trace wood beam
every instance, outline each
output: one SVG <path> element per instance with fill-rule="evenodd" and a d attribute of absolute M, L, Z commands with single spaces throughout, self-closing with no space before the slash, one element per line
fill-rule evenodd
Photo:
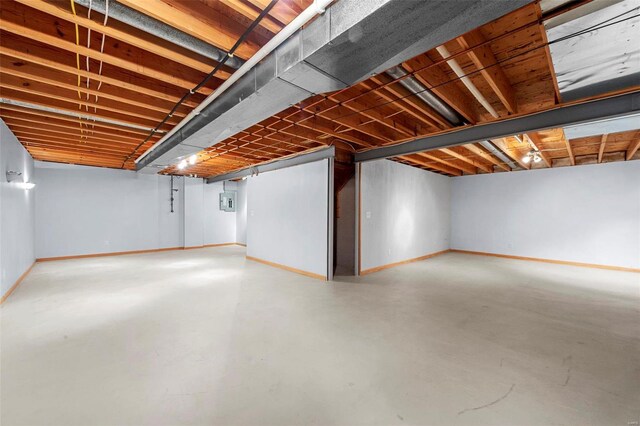
<path fill-rule="evenodd" d="M 468 55 L 481 74 L 486 80 L 510 114 L 518 113 L 515 92 L 501 66 L 500 66 L 488 44 L 482 44 L 486 41 L 479 29 L 477 29 L 457 38 L 458 41 L 464 49 L 470 49 Z"/>
<path fill-rule="evenodd" d="M 527 170 L 531 169 L 531 162 L 527 163 L 524 162 L 518 152 L 514 153 L 512 149 L 509 148 L 505 138 L 497 138 L 491 140 L 497 148 L 501 150 L 504 154 L 513 160 L 523 168 Z"/>
<path fill-rule="evenodd" d="M 467 144 L 463 145 L 466 149 L 492 163 L 497 166 L 506 171 L 512 171 L 511 167 L 489 152 L 483 147 L 479 145 L 473 144 Z"/>
<path fill-rule="evenodd" d="M 564 135 L 564 130 L 562 130 L 561 135 L 562 140 L 565 144 L 566 149 L 568 153 L 568 156 L 570 160 L 572 166 L 576 166 L 575 156 L 574 156 L 570 141 L 567 139 L 565 133 Z"/>
<path fill-rule="evenodd" d="M 640 147 L 640 137 L 636 140 L 631 142 L 630 143 L 629 147 L 626 152 L 625 158 L 627 161 L 631 159 L 633 157 Z"/>
<path fill-rule="evenodd" d="M 440 172 L 445 173 L 451 176 L 461 176 L 463 172 L 458 169 L 454 168 L 441 164 L 437 162 L 428 162 L 416 154 L 412 154 L 398 157 L 411 163 L 419 164 L 420 165 Z"/>
<path fill-rule="evenodd" d="M 80 113 L 85 116 L 89 117 L 104 118 L 126 124 L 131 124 L 151 128 L 159 123 L 153 120 L 133 119 L 129 116 L 125 116 L 121 114 L 110 112 L 88 112 L 79 110 L 77 103 L 63 101 L 59 101 L 53 106 L 59 110 L 66 111 L 77 114 Z M 25 91 L 15 91 L 12 89 L 4 89 L 3 96 L 7 98 L 32 104 L 51 108 L 52 106 L 50 99 L 45 97 L 44 99 L 39 95 Z M 165 130 L 172 126 L 165 124 L 161 130 Z"/>
<path fill-rule="evenodd" d="M 473 108 L 474 100 L 465 92 L 458 87 L 456 80 L 451 81 L 444 71 L 429 58 L 425 53 L 404 63 L 403 67 L 411 72 L 425 68 L 424 70 L 416 72 L 414 76 L 417 80 L 436 94 L 440 98 L 455 110 L 470 124 L 475 124 L 478 120 L 478 116 L 477 111 Z"/>
<path fill-rule="evenodd" d="M 70 129 L 62 130 L 58 129 L 54 130 L 53 129 L 27 125 L 10 121 L 6 123 L 14 133 L 20 132 L 24 134 L 38 135 L 48 137 L 55 137 L 71 139 L 87 140 L 91 140 L 109 145 L 115 145 L 120 146 L 124 145 L 135 146 L 140 142 L 142 142 L 143 138 L 139 138 L 138 140 L 128 140 L 115 137 L 105 137 L 99 134 L 97 135 L 92 133 L 90 129 L 78 127 L 74 130 Z"/>
<path fill-rule="evenodd" d="M 8 115 L 23 119 L 39 122 L 50 123 L 52 120 L 65 122 L 77 126 L 80 121 L 85 124 L 95 128 L 105 129 L 111 132 L 125 133 L 129 135 L 140 135 L 144 137 L 149 134 L 149 131 L 98 121 L 93 121 L 81 120 L 76 117 L 69 116 L 43 111 L 26 108 L 14 105 L 4 104 L 0 104 L 0 115 L 4 116 Z M 154 135 L 151 139 L 161 137 L 161 135 Z M 21 114 L 16 117 L 15 113 Z"/>
<path fill-rule="evenodd" d="M 172 105 L 168 104 L 164 107 L 156 105 L 159 103 L 164 104 L 164 102 L 146 103 L 133 98 L 139 98 L 139 94 L 131 93 L 130 97 L 115 95 L 106 91 L 104 86 L 100 91 L 94 89 L 88 88 L 84 85 L 79 86 L 70 83 L 47 77 L 50 76 L 60 78 L 60 74 L 52 70 L 42 69 L 35 70 L 33 66 L 27 67 L 23 64 L 16 67 L 12 66 L 13 62 L 7 56 L 0 56 L 0 72 L 20 78 L 38 82 L 52 86 L 74 91 L 79 91 L 96 97 L 108 99 L 151 110 L 161 112 L 166 114 L 171 109 Z M 183 117 L 187 114 L 184 107 L 174 112 L 174 116 Z M 24 69 L 30 72 L 21 71 Z"/>
<path fill-rule="evenodd" d="M 392 78 L 384 74 L 379 74 L 370 78 L 370 80 L 379 85 L 385 85 L 384 90 L 391 93 L 398 98 L 412 106 L 431 119 L 435 126 L 438 130 L 447 129 L 452 127 L 450 123 L 435 110 L 422 101 L 418 97 L 403 86 L 398 83 L 388 84 L 392 82 Z"/>
<path fill-rule="evenodd" d="M 330 120 L 366 134 L 380 142 L 375 144 L 382 144 L 391 142 L 395 142 L 402 138 L 398 131 L 381 124 L 370 118 L 353 112 L 346 107 L 342 106 L 327 98 L 323 101 L 319 102 L 312 106 L 304 108 L 304 110 L 324 117 Z"/>
<path fill-rule="evenodd" d="M 221 3 L 253 21 L 260 15 L 260 11 L 253 7 L 239 0 L 219 0 Z M 259 25 L 274 34 L 278 33 L 283 28 L 282 24 L 267 14 L 260 22 Z"/>
<path fill-rule="evenodd" d="M 99 81 L 117 87 L 172 102 L 177 102 L 181 97 L 176 94 L 172 93 L 167 90 L 160 90 L 153 88 L 153 84 L 142 86 L 130 82 L 124 79 L 114 78 L 83 70 L 79 70 L 74 66 L 70 66 L 63 63 L 59 62 L 60 55 L 52 49 L 47 49 L 36 46 L 26 44 L 19 50 L 15 47 L 4 45 L 0 45 L 0 54 L 6 55 L 21 60 L 29 62 L 53 69 L 59 72 L 64 72 L 73 75 L 79 75 L 84 78 L 88 78 L 94 81 Z M 196 107 L 198 103 L 188 99 L 184 104 L 191 107 Z M 5 41 L 9 42 L 8 37 L 2 37 L 1 41 Z"/>
<path fill-rule="evenodd" d="M 67 123 L 63 121 L 59 121 L 52 119 L 45 120 L 47 121 L 30 119 L 29 117 L 21 116 L 5 112 L 0 110 L 0 116 L 9 127 L 14 126 L 20 126 L 54 132 L 65 133 L 73 133 L 78 132 L 82 123 L 83 133 L 107 138 L 107 140 L 119 140 L 137 142 L 142 141 L 145 137 L 143 134 L 135 135 L 122 132 L 116 130 L 104 131 L 103 127 L 97 126 L 94 122 L 88 123 L 85 121 L 80 122 L 77 120 Z M 151 140 L 156 140 L 160 138 L 160 135 L 155 135 Z"/>
<path fill-rule="evenodd" d="M 366 81 L 360 83 L 365 89 L 370 90 L 389 102 L 389 104 L 403 111 L 427 126 L 428 131 L 433 129 L 440 130 L 439 125 L 429 117 L 420 109 L 411 104 L 404 99 L 400 99 L 396 96 L 391 94 L 386 88 L 378 88 L 373 83 Z M 421 133 L 419 128 L 417 132 Z"/>
<path fill-rule="evenodd" d="M 438 150 L 457 159 L 469 164 L 475 168 L 478 168 L 482 170 L 487 173 L 493 173 L 493 167 L 480 162 L 469 158 L 462 153 L 461 147 L 454 147 L 450 148 L 443 148 Z"/>
<path fill-rule="evenodd" d="M 237 22 L 217 14 L 216 19 L 209 17 L 215 14 L 212 9 L 203 4 L 200 13 L 193 13 L 198 2 L 186 2 L 183 6 L 177 2 L 168 3 L 161 0 L 118 0 L 123 4 L 142 13 L 152 17 L 194 37 L 198 38 L 228 52 L 244 32 L 244 27 Z M 259 50 L 260 44 L 256 42 L 255 37 L 250 37 L 236 51 L 236 55 L 246 60 Z"/>
<path fill-rule="evenodd" d="M 608 135 L 609 134 L 603 134 L 601 137 L 601 139 L 599 149 L 597 162 L 601 164 L 602 160 L 605 148 Z"/>
<path fill-rule="evenodd" d="M 100 116 L 105 113 L 100 113 L 90 110 L 94 108 L 101 111 L 107 111 L 126 116 L 127 120 L 137 118 L 144 120 L 148 120 L 156 124 L 160 122 L 163 117 L 155 115 L 142 114 L 122 108 L 116 108 L 104 104 L 106 102 L 98 103 L 87 101 L 83 98 L 77 98 L 77 92 L 74 97 L 74 92 L 63 94 L 57 94 L 42 90 L 33 84 L 26 86 L 17 85 L 10 81 L 4 76 L 0 82 L 0 87 L 31 95 L 36 95 L 45 98 L 89 107 L 89 111 L 83 108 L 75 111 L 76 112 L 81 111 L 83 114 L 88 112 L 94 115 Z M 177 124 L 178 120 L 170 119 L 166 124 L 173 125 Z M 51 102 L 47 105 L 57 109 L 57 102 Z M 18 99 L 8 95 L 5 96 L 10 99 Z"/>
<path fill-rule="evenodd" d="M 377 108 L 363 102 L 357 99 L 349 100 L 347 96 L 339 96 L 338 94 L 329 96 L 329 98 L 354 112 L 373 120 L 397 132 L 403 133 L 405 136 L 414 137 L 418 135 L 415 129 L 411 128 L 409 124 L 403 120 L 398 120 L 394 117 L 389 118 L 384 114 Z"/>
<path fill-rule="evenodd" d="M 137 62 L 103 53 L 69 41 L 23 26 L 19 25 L 0 17 L 0 25 L 3 30 L 22 37 L 26 37 L 75 54 L 79 54 L 144 76 L 150 78 L 189 90 L 199 83 L 199 81 L 189 80 L 173 74 L 147 67 Z M 198 91 L 206 96 L 210 94 L 214 91 L 208 87 L 204 86 Z"/>
<path fill-rule="evenodd" d="M 36 94 L 53 99 L 71 102 L 91 108 L 95 108 L 140 118 L 152 120 L 159 122 L 164 118 L 166 112 L 151 111 L 137 107 L 132 107 L 125 101 L 114 101 L 107 98 L 103 99 L 99 99 L 99 102 L 92 101 L 91 96 L 88 101 L 85 96 L 78 97 L 78 91 L 83 92 L 83 90 L 76 90 L 58 85 L 54 85 L 33 81 L 29 82 L 19 78 L 5 74 L 0 71 L 0 87 L 4 87 L 19 91 Z M 179 121 L 176 119 L 171 119 L 167 122 L 175 125 Z M 183 117 L 182 113 L 177 117 Z"/>
<path fill-rule="evenodd" d="M 416 155 L 420 156 L 444 165 L 451 168 L 466 172 L 470 174 L 476 174 L 477 172 L 476 167 L 470 167 L 466 165 L 459 165 L 446 160 L 444 160 L 432 154 L 427 153 L 423 152 L 421 153 L 417 153 Z"/>
<path fill-rule="evenodd" d="M 167 59 L 207 74 L 216 66 L 217 62 L 198 55 L 185 49 L 150 35 L 133 27 L 123 27 L 118 21 L 111 21 L 106 26 L 84 17 L 78 15 L 74 15 L 60 5 L 40 0 L 15 0 L 33 9 L 34 9 L 103 34 L 114 39 L 119 40 Z M 229 68 L 218 70 L 216 76 L 226 80 L 230 75 Z"/>

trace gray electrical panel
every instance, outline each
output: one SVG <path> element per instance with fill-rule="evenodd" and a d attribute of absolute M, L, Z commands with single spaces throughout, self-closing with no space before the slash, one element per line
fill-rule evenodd
<path fill-rule="evenodd" d="M 236 212 L 236 192 L 224 192 L 219 194 L 220 200 L 220 210 L 228 212 Z"/>

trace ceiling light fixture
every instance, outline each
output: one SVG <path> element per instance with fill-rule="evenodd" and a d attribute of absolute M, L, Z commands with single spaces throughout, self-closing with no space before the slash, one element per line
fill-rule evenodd
<path fill-rule="evenodd" d="M 522 161 L 526 164 L 530 163 L 533 160 L 534 163 L 539 163 L 542 159 L 539 151 L 532 149 L 522 158 Z"/>
<path fill-rule="evenodd" d="M 196 154 L 194 154 L 189 157 L 189 163 L 190 165 L 194 165 L 196 163 L 197 159 L 198 158 Z"/>
<path fill-rule="evenodd" d="M 181 170 L 185 169 L 187 165 L 187 161 L 183 159 L 178 164 L 178 169 Z"/>

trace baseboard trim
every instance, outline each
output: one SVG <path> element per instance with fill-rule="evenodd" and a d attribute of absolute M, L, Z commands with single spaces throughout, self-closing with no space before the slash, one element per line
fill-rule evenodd
<path fill-rule="evenodd" d="M 634 268 L 614 266 L 568 261 L 550 259 L 529 257 L 484 252 L 462 250 L 456 249 L 452 249 L 449 251 L 459 253 L 495 257 L 519 260 L 557 264 L 591 268 L 631 272 L 640 272 L 640 268 Z"/>
<path fill-rule="evenodd" d="M 377 272 L 383 270 L 406 264 L 424 260 L 446 253 L 451 250 L 447 249 L 422 256 L 414 258 L 392 263 L 375 267 L 360 271 L 360 275 L 365 275 Z"/>
<path fill-rule="evenodd" d="M 240 243 L 236 242 L 235 244 L 239 246 L 247 247 L 245 246 L 248 246 L 244 243 Z"/>
<path fill-rule="evenodd" d="M 142 250 L 138 250 L 118 252 L 97 253 L 93 254 L 73 255 L 69 256 L 65 256 L 42 258 L 37 258 L 35 262 L 42 262 L 62 260 L 89 258 L 100 257 L 115 256 L 135 254 L 140 254 L 160 252 L 176 250 L 181 250 L 185 248 L 181 247 L 171 247 L 169 248 L 152 249 Z"/>
<path fill-rule="evenodd" d="M 17 280 L 9 289 L 0 299 L 0 304 L 4 303 L 7 299 L 14 291 L 29 273 L 35 265 L 35 260 L 31 265 Z"/>
<path fill-rule="evenodd" d="M 209 244 L 201 246 L 173 247 L 156 249 L 138 250 L 118 252 L 113 252 L 89 254 L 65 256 L 42 258 L 37 258 L 35 262 L 42 262 L 62 260 L 66 260 L 88 258 L 100 257 L 115 256 L 137 254 L 142 254 L 178 250 L 187 250 L 214 247 L 218 247 L 234 245 L 247 246 L 239 243 L 232 242 L 232 243 Z"/>
<path fill-rule="evenodd" d="M 318 274 L 291 267 L 273 262 L 268 261 L 258 258 L 250 256 L 246 256 L 246 259 L 265 264 L 266 265 L 274 267 L 285 270 L 291 272 L 297 273 L 309 277 L 325 281 L 327 281 L 327 277 L 323 275 Z"/>

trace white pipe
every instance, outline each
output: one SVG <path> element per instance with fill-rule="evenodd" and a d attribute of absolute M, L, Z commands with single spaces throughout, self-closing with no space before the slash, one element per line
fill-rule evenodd
<path fill-rule="evenodd" d="M 494 118 L 498 118 L 499 116 L 495 110 L 470 79 L 466 75 L 455 59 L 451 59 L 446 61 L 451 68 L 473 95 L 480 103 Z M 445 59 L 451 56 L 448 50 L 443 46 L 439 46 L 437 49 L 438 53 Z"/>
<path fill-rule="evenodd" d="M 292 21 L 280 31 L 267 43 L 238 69 L 214 92 L 210 95 L 197 107 L 193 110 L 185 117 L 172 129 L 151 147 L 135 160 L 136 164 L 182 127 L 194 117 L 198 115 L 205 107 L 211 103 L 233 84 L 249 71 L 269 54 L 273 51 L 293 34 L 317 15 L 322 14 L 333 0 L 315 0 L 312 4 L 303 11 Z"/>

